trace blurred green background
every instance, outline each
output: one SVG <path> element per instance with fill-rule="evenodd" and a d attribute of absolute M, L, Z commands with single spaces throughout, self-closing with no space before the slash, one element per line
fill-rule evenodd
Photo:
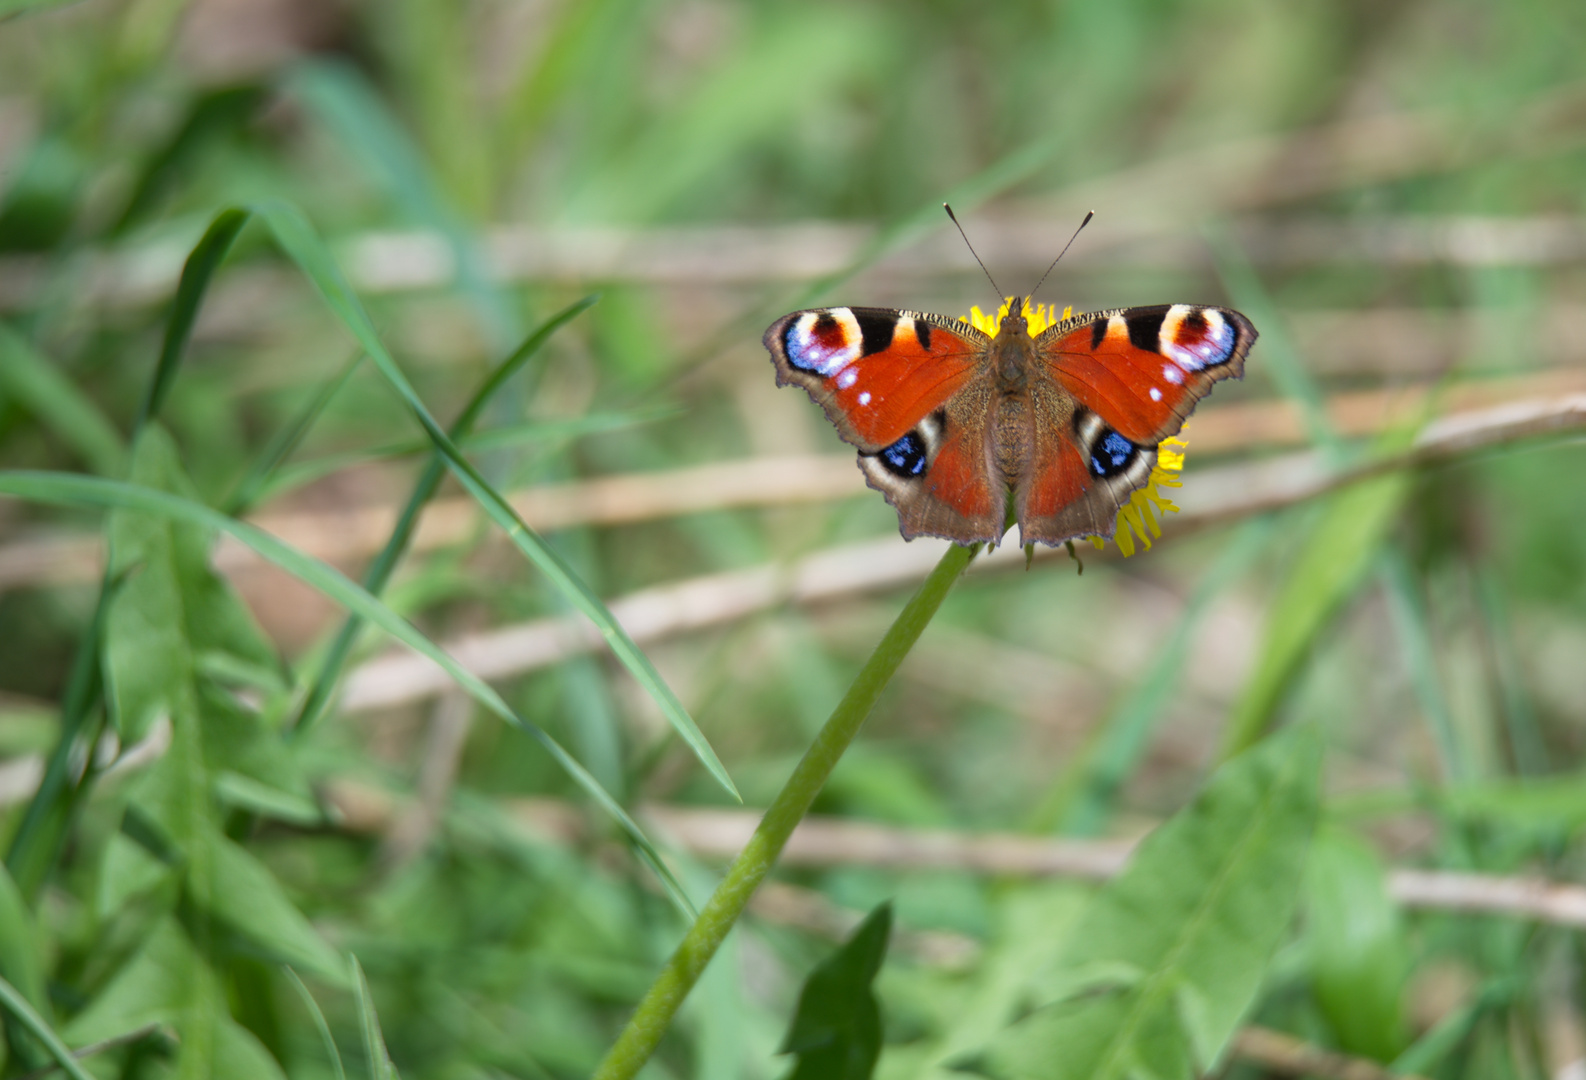
<path fill-rule="evenodd" d="M 1302 720 L 1325 733 L 1323 821 L 1295 920 L 1245 1021 L 1316 1045 L 1435 1077 L 1565 1077 L 1586 1055 L 1580 894 L 1552 909 L 1473 914 L 1423 900 L 1405 870 L 1568 881 L 1581 873 L 1586 692 L 1586 8 L 1577 1 L 815 3 L 616 0 L 0 0 L 0 465 L 125 478 L 184 258 L 222 207 L 288 200 L 323 236 L 418 395 L 445 424 L 534 327 L 583 295 L 599 293 L 485 408 L 472 459 L 632 631 L 709 738 L 751 808 L 765 806 L 942 543 L 898 539 L 893 515 L 803 393 L 776 390 L 759 335 L 778 314 L 812 304 L 892 305 L 958 315 L 997 300 L 939 207 L 950 199 L 1000 285 L 1027 291 L 1088 209 L 1098 213 L 1036 299 L 1077 310 L 1161 302 L 1225 303 L 1247 312 L 1262 333 L 1243 383 L 1221 385 L 1191 423 L 1182 515 L 1148 553 L 990 559 L 956 587 L 815 808 L 817 814 L 896 828 L 1133 840 L 1187 804 L 1227 747 Z M 298 738 L 283 738 L 340 624 L 334 603 L 226 541 L 207 576 L 204 533 L 165 536 L 126 512 L 110 519 L 123 613 L 94 630 L 106 515 L 0 499 L 0 832 L 12 881 L 0 888 L 0 969 L 71 1043 L 138 1035 L 88 1060 L 96 1076 L 192 1075 L 211 1035 L 231 1076 L 335 1076 L 310 999 L 353 1074 L 366 1073 L 357 993 L 328 955 L 356 953 L 396 1067 L 409 1078 L 588 1076 L 686 925 L 648 870 L 546 754 L 377 633 L 359 637 L 340 700 Z M 214 278 L 158 420 L 139 440 L 139 476 L 255 522 L 357 578 L 381 548 L 428 455 L 423 430 L 314 288 L 254 222 Z M 646 1077 L 771 1078 L 802 979 L 867 909 L 893 897 L 900 931 L 877 986 L 886 1028 L 879 1077 L 927 1077 L 1041 1001 L 1053 956 L 1094 886 L 1065 877 L 867 860 L 836 847 L 781 869 L 684 1010 Z M 383 597 L 567 747 L 651 832 L 698 903 L 721 865 L 702 829 L 744 820 L 626 671 L 559 621 L 571 609 L 448 480 Z M 1428 465 L 1320 499 L 1310 482 L 1422 437 Z M 65 778 L 50 827 L 18 847 L 48 762 Z M 106 674 L 63 745 L 74 666 Z M 48 1061 L 11 1020 L 6 1077 Z M 164 559 L 168 607 L 123 604 Z M 160 847 L 190 810 L 208 848 Z M 1278 1068 L 1237 1044 L 1226 1076 Z"/>

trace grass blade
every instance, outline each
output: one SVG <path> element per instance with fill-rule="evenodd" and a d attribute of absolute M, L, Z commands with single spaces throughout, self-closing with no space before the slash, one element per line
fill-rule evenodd
<path fill-rule="evenodd" d="M 1390 542 L 1382 546 L 1379 564 L 1379 573 L 1387 593 L 1412 686 L 1441 761 L 1446 781 L 1468 782 L 1476 778 L 1474 765 L 1456 730 L 1450 701 L 1442 686 L 1426 603 L 1406 555 L 1398 544 Z"/>
<path fill-rule="evenodd" d="M 385 1043 L 366 977 L 356 957 L 350 957 L 361 1030 L 371 1080 L 397 1080 L 397 1075 Z"/>
<path fill-rule="evenodd" d="M 41 11 L 75 2 L 75 0 L 0 0 L 0 20 L 4 20 L 24 13 Z"/>
<path fill-rule="evenodd" d="M 140 408 L 134 432 L 158 416 L 174 380 L 204 297 L 213 275 L 251 215 L 248 211 L 238 208 L 228 208 L 218 213 L 184 263 L 155 374 Z"/>
<path fill-rule="evenodd" d="M 566 420 L 540 421 L 501 425 L 465 436 L 458 435 L 454 424 L 453 437 L 460 449 L 471 452 L 518 448 L 526 445 L 549 444 L 555 449 L 585 436 L 628 429 L 676 415 L 675 409 L 657 409 L 632 413 L 592 413 Z M 364 464 L 433 452 L 433 444 L 426 439 L 406 441 L 312 459 L 279 469 L 270 476 L 252 503 L 262 502 L 341 470 Z"/>
<path fill-rule="evenodd" d="M 457 437 L 468 433 L 497 391 L 537 353 L 557 330 L 597 302 L 598 293 L 577 300 L 549 318 L 488 376 L 455 422 L 452 431 Z M 421 509 L 433 496 L 446 472 L 445 460 L 437 452 L 417 483 L 387 543 L 365 573 L 364 586 L 371 594 L 378 595 L 384 588 L 416 529 Z M 345 620 L 331 646 L 292 727 L 294 737 L 309 729 L 322 716 L 363 622 L 354 613 Z"/>
<path fill-rule="evenodd" d="M 1229 717 L 1224 738 L 1223 757 L 1232 757 L 1264 737 L 1312 646 L 1337 611 L 1365 577 L 1409 489 L 1410 477 L 1401 472 L 1362 482 L 1326 498 L 1319 520 L 1307 532 L 1295 559 L 1269 608 L 1266 630 L 1256 668 Z"/>
<path fill-rule="evenodd" d="M 1210 570 L 1202 577 L 1167 641 L 1157 652 L 1145 674 L 1119 705 L 1110 710 L 1088 747 L 1060 779 L 1032 816 L 1032 830 L 1045 833 L 1059 827 L 1068 835 L 1089 836 L 1101 834 L 1119 788 L 1133 772 L 1161 714 L 1177 688 L 1191 642 L 1211 603 L 1231 585 L 1236 575 L 1247 567 L 1271 537 L 1271 519 L 1258 517 L 1238 530 Z"/>
<path fill-rule="evenodd" d="M 1224 227 L 1208 226 L 1204 234 L 1215 258 L 1218 271 L 1234 305 L 1261 328 L 1261 359 L 1281 392 L 1298 405 L 1309 441 L 1336 459 L 1342 454 L 1343 445 L 1327 414 L 1324 395 L 1305 365 L 1300 352 L 1288 330 L 1286 321 L 1241 249 Z"/>
<path fill-rule="evenodd" d="M 103 475 L 122 475 L 126 462 L 126 447 L 118 431 L 98 407 L 19 334 L 0 322 L 0 385 L 81 458 L 94 471 Z"/>
<path fill-rule="evenodd" d="M 589 772 L 543 729 L 517 714 L 496 691 L 466 669 L 379 600 L 328 565 L 297 550 L 252 525 L 233 519 L 197 502 L 159 490 L 121 482 L 64 473 L 0 471 L 0 493 L 52 505 L 134 510 L 182 521 L 229 535 L 271 562 L 438 664 L 468 693 L 498 717 L 534 738 L 587 794 L 612 816 L 655 867 L 662 867 L 658 854 L 641 829 Z"/>
<path fill-rule="evenodd" d="M 61 1069 L 74 1080 L 94 1080 L 80 1065 L 71 1052 L 20 992 L 9 982 L 0 977 L 0 1005 L 28 1031 L 43 1044 Z"/>
<path fill-rule="evenodd" d="M 61 734 L 6 853 L 6 866 L 25 897 L 34 897 L 47 878 L 55 856 L 64 839 L 73 804 L 79 798 L 86 773 L 74 780 L 73 756 L 80 744 L 91 745 L 103 718 L 96 712 L 104 688 L 101 655 L 102 635 L 117 584 L 109 577 L 103 579 L 90 626 L 78 646 L 62 703 Z"/>
<path fill-rule="evenodd" d="M 514 544 L 601 633 L 611 651 L 655 701 L 673 727 L 715 779 L 736 798 L 741 799 L 728 773 L 680 700 L 599 599 L 564 560 L 527 525 L 505 499 L 488 484 L 436 422 L 381 341 L 369 317 L 306 218 L 295 208 L 280 201 L 260 205 L 256 211 L 268 223 L 284 251 L 296 262 L 410 408 L 466 490 L 470 492 Z"/>
<path fill-rule="evenodd" d="M 7 853 L 6 864 L 26 895 L 31 895 L 44 881 L 65 834 L 73 809 L 85 796 L 95 772 L 90 769 L 71 777 L 70 760 L 81 740 L 91 745 L 97 733 L 96 710 L 102 697 L 101 637 L 115 583 L 107 574 L 102 583 L 89 633 L 78 649 L 63 708 L 61 738 Z M 174 381 L 199 308 L 214 273 L 250 216 L 248 211 L 231 208 L 218 213 L 187 258 L 167 323 L 161 354 L 149 382 L 134 427 L 134 445 L 145 424 L 157 416 Z"/>
<path fill-rule="evenodd" d="M 328 1024 L 317 1002 L 295 970 L 288 966 L 284 969 L 289 980 L 308 1010 L 323 1044 L 337 1080 L 346 1080 L 343 1064 Z M 356 984 L 361 999 L 365 992 L 361 969 L 354 969 L 359 978 Z"/>
<path fill-rule="evenodd" d="M 270 481 L 286 458 L 293 453 L 331 400 L 342 390 L 363 359 L 360 351 L 350 359 L 336 375 L 324 382 L 320 389 L 268 445 L 222 506 L 223 512 L 232 516 L 239 516 L 256 503 L 268 489 Z"/>
<path fill-rule="evenodd" d="M 483 257 L 468 228 L 438 188 L 419 149 L 358 69 L 346 63 L 311 61 L 300 64 L 292 75 L 291 88 L 358 158 L 376 181 L 386 188 L 407 215 L 443 236 L 455 263 L 457 286 L 478 312 L 492 340 L 500 347 L 522 335 L 520 321 L 490 276 Z"/>

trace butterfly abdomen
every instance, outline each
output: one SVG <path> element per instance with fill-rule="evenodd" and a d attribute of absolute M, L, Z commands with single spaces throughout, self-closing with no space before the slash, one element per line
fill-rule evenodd
<path fill-rule="evenodd" d="M 1003 394 L 997 404 L 995 419 L 992 426 L 993 462 L 1005 485 L 1012 488 L 1028 468 L 1032 447 L 1032 415 L 1028 399 L 1022 395 Z"/>

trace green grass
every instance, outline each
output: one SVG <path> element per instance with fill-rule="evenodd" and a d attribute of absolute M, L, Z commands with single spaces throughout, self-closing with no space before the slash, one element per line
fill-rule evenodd
<path fill-rule="evenodd" d="M 1579 930 L 1532 917 L 1435 911 L 1395 900 L 1395 870 L 1575 879 L 1581 866 L 1586 459 L 1577 426 L 1420 466 L 1401 450 L 1459 396 L 1580 393 L 1580 259 L 1275 250 L 1246 240 L 1483 221 L 1566 241 L 1586 218 L 1586 147 L 1576 117 L 1586 75 L 1579 4 L 1147 4 L 441 3 L 256 8 L 248 25 L 218 2 L 0 2 L 0 1080 L 51 1068 L 100 1077 L 779 1077 L 841 1067 L 860 1077 L 1198 1076 L 1249 1023 L 1435 1080 L 1547 1076 L 1562 1021 L 1583 1025 Z M 912 602 L 917 579 L 648 636 L 664 586 L 750 571 L 893 535 L 896 518 L 875 492 L 536 530 L 536 487 L 781 456 L 848 452 L 801 394 L 776 392 L 758 337 L 776 315 L 812 303 L 890 304 L 960 313 L 993 300 L 972 264 L 938 255 L 949 199 L 977 242 L 1007 221 L 1064 234 L 1093 205 L 1100 213 L 1037 299 L 1085 308 L 1171 301 L 1230 303 L 1262 331 L 1245 383 L 1220 386 L 1191 428 L 1184 503 L 1202 475 L 1307 449 L 1357 481 L 1296 505 L 1167 533 L 1151 552 L 997 567 L 955 548 Z M 921 840 L 923 829 L 1146 843 L 1108 884 L 879 861 L 778 864 L 791 830 L 811 812 Z M 866 225 L 869 239 L 836 263 L 726 282 L 628 248 L 611 280 L 494 270 L 519 226 L 513 259 L 586 260 L 611 236 L 676 236 L 814 222 Z M 348 675 L 397 646 L 440 665 L 452 690 L 376 711 L 347 705 Z M 488 682 L 460 663 L 484 634 L 561 619 L 573 654 Z M 738 861 L 701 859 L 645 807 L 734 810 L 767 815 Z M 440 287 L 365 289 L 354 240 L 422 229 Z M 1319 320 L 1410 334 L 1467 326 L 1431 383 L 1375 332 L 1314 346 Z M 1437 395 L 1363 435 L 1340 401 L 1414 383 Z M 990 271 L 1015 291 L 1046 258 L 988 244 Z M 425 537 L 425 509 L 475 511 L 446 544 Z M 874 927 L 836 945 L 884 902 L 897 930 L 884 950 Z M 637 593 L 652 601 L 625 630 L 613 602 Z M 350 512 L 378 508 L 390 524 L 369 536 Z M 289 544 L 251 516 L 298 525 Z M 836 972 L 844 1005 L 819 1011 Z M 1264 1075 L 1235 1053 L 1228 1077 Z"/>

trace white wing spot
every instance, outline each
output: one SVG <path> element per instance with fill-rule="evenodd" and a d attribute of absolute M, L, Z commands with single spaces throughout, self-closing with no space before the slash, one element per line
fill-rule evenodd
<path fill-rule="evenodd" d="M 852 367 L 848 367 L 841 371 L 837 378 L 837 385 L 842 389 L 846 389 L 852 386 L 857 380 L 857 371 Z"/>
<path fill-rule="evenodd" d="M 1149 395 L 1153 401 L 1161 402 L 1162 396 L 1161 391 L 1155 387 L 1151 387 L 1149 390 Z"/>
<path fill-rule="evenodd" d="M 1183 379 L 1183 374 L 1182 370 L 1173 364 L 1163 366 L 1163 376 L 1168 382 L 1176 385 L 1182 383 Z"/>
<path fill-rule="evenodd" d="M 867 406 L 871 400 L 871 395 L 869 391 L 864 391 L 859 395 L 858 399 L 860 406 Z"/>

